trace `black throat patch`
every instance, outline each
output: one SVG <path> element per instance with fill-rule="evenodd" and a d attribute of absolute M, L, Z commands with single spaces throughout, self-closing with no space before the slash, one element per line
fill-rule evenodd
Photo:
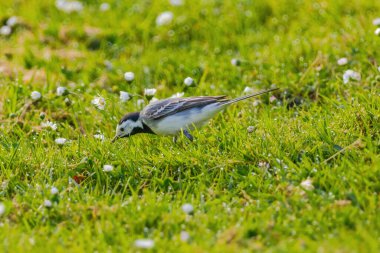
<path fill-rule="evenodd" d="M 130 135 L 133 135 L 139 133 L 143 133 L 156 134 L 144 123 L 142 123 L 143 127 L 144 128 L 137 127 L 133 129 Z"/>

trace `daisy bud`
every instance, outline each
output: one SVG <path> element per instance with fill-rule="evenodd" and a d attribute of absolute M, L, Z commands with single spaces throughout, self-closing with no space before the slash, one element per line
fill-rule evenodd
<path fill-rule="evenodd" d="M 187 214 L 191 214 L 194 210 L 194 208 L 191 204 L 187 203 L 183 205 L 182 206 L 182 210 Z"/>
<path fill-rule="evenodd" d="M 194 82 L 193 78 L 189 77 L 188 77 L 184 79 L 184 83 L 186 86 L 190 86 L 194 84 Z"/>
<path fill-rule="evenodd" d="M 162 12 L 156 19 L 156 25 L 159 26 L 167 25 L 171 23 L 174 17 L 174 14 L 172 12 L 168 11 L 164 12 Z"/>
<path fill-rule="evenodd" d="M 124 75 L 125 80 L 129 82 L 132 82 L 134 80 L 135 76 L 133 72 L 126 72 Z"/>
<path fill-rule="evenodd" d="M 33 91 L 31 94 L 31 96 L 32 100 L 36 101 L 40 99 L 42 97 L 41 93 L 37 91 Z"/>

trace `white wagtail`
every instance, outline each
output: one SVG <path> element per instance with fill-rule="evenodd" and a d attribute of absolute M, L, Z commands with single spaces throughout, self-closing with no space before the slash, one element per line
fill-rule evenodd
<path fill-rule="evenodd" d="M 116 128 L 116 134 L 112 141 L 113 142 L 117 139 L 131 136 L 140 133 L 149 133 L 159 135 L 167 135 L 176 136 L 182 132 L 191 142 L 193 138 L 189 132 L 204 125 L 214 116 L 229 105 L 236 102 L 267 93 L 279 89 L 277 88 L 271 89 L 262 91 L 233 99 L 227 99 L 225 95 L 219 96 L 207 96 L 176 98 L 171 98 L 154 102 L 145 107 L 142 111 L 130 113 L 122 117 Z"/>

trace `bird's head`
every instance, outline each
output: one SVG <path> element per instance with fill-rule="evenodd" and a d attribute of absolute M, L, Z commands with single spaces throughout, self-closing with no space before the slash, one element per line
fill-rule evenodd
<path fill-rule="evenodd" d="M 138 112 L 135 112 L 124 115 L 122 118 L 119 122 L 116 128 L 116 132 L 115 136 L 112 140 L 112 142 L 116 141 L 117 139 L 131 136 L 135 134 L 144 132 L 145 128 L 143 123 L 140 119 L 140 113 Z"/>

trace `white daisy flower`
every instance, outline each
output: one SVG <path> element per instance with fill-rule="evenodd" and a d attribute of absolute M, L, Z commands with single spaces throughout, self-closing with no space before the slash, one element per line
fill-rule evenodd
<path fill-rule="evenodd" d="M 136 75 L 132 72 L 126 72 L 125 74 L 124 72 L 124 77 L 126 81 L 131 82 L 134 80 L 135 76 Z"/>
<path fill-rule="evenodd" d="M 373 20 L 373 25 L 378 26 L 380 26 L 380 17 L 376 18 Z"/>
<path fill-rule="evenodd" d="M 244 88 L 243 93 L 250 94 L 248 93 L 253 93 L 254 91 L 254 89 L 252 88 L 247 86 L 247 87 Z"/>
<path fill-rule="evenodd" d="M 150 249 L 154 247 L 154 241 L 150 239 L 139 239 L 135 241 L 134 244 L 137 248 L 148 249 Z"/>
<path fill-rule="evenodd" d="M 68 90 L 64 87 L 60 86 L 58 88 L 57 86 L 56 93 L 59 97 L 60 96 L 66 95 L 67 91 Z"/>
<path fill-rule="evenodd" d="M 341 65 L 346 65 L 348 63 L 348 59 L 344 57 L 339 59 L 338 58 L 337 64 L 343 66 Z"/>
<path fill-rule="evenodd" d="M 268 162 L 264 161 L 260 161 L 258 164 L 258 167 L 261 168 L 270 168 L 270 164 Z"/>
<path fill-rule="evenodd" d="M 41 93 L 37 91 L 33 91 L 31 94 L 31 96 L 32 100 L 36 101 L 40 99 L 42 97 Z"/>
<path fill-rule="evenodd" d="M 354 71 L 350 69 L 348 70 L 346 70 L 343 75 L 343 81 L 345 84 L 349 82 L 350 80 L 354 80 L 359 81 L 361 80 L 361 76 L 360 73 Z"/>
<path fill-rule="evenodd" d="M 255 130 L 254 126 L 249 126 L 247 129 L 248 133 L 251 133 Z"/>
<path fill-rule="evenodd" d="M 55 131 L 56 129 L 57 131 L 57 124 L 53 122 L 49 121 L 45 121 L 47 122 L 42 122 L 41 125 L 42 128 L 48 128 Z"/>
<path fill-rule="evenodd" d="M 106 172 L 110 172 L 114 170 L 114 167 L 111 165 L 104 165 L 103 167 L 103 171 Z"/>
<path fill-rule="evenodd" d="M 60 145 L 64 145 L 67 141 L 67 139 L 63 138 L 56 138 L 55 141 L 56 144 Z"/>
<path fill-rule="evenodd" d="M 302 184 L 300 184 L 302 188 L 308 191 L 312 191 L 314 188 L 313 183 L 312 185 L 312 180 L 308 178 L 308 179 L 305 180 L 300 183 Z"/>
<path fill-rule="evenodd" d="M 181 231 L 180 234 L 180 240 L 184 242 L 187 242 L 190 238 L 190 236 L 188 232 L 186 231 Z"/>
<path fill-rule="evenodd" d="M 151 88 L 149 89 L 144 89 L 144 95 L 147 96 L 154 96 L 157 90 L 155 88 Z"/>
<path fill-rule="evenodd" d="M 52 202 L 51 201 L 46 199 L 45 201 L 44 199 L 44 206 L 50 208 L 48 207 L 52 207 Z"/>
<path fill-rule="evenodd" d="M 59 190 L 55 187 L 53 186 L 50 191 L 51 194 L 54 195 L 58 194 L 59 192 Z"/>
<path fill-rule="evenodd" d="M 169 11 L 164 11 L 166 12 L 163 12 L 157 16 L 156 21 L 156 25 L 159 26 L 167 25 L 171 23 L 174 17 L 174 15 L 173 13 Z"/>
<path fill-rule="evenodd" d="M 5 205 L 4 204 L 0 202 L 0 216 L 4 214 L 5 212 Z"/>
<path fill-rule="evenodd" d="M 12 30 L 10 26 L 4 25 L 6 26 L 2 26 L 0 29 L 0 35 L 7 36 L 11 34 Z"/>
<path fill-rule="evenodd" d="M 105 138 L 106 137 L 102 134 L 95 134 L 94 137 L 95 138 L 103 141 Z"/>
<path fill-rule="evenodd" d="M 183 0 L 170 0 L 170 4 L 173 6 L 179 6 L 183 5 Z"/>
<path fill-rule="evenodd" d="M 194 82 L 193 78 L 189 77 L 187 77 L 184 79 L 184 83 L 186 86 L 190 86 L 194 84 Z"/>
<path fill-rule="evenodd" d="M 66 3 L 66 8 L 67 12 L 81 12 L 83 9 L 83 4 L 81 2 L 77 1 L 72 1 L 71 3 L 71 1 Z"/>
<path fill-rule="evenodd" d="M 77 1 L 58 0 L 57 0 L 56 3 L 56 8 L 60 10 L 67 13 L 77 12 L 81 12 L 83 9 L 83 5 L 81 2 Z"/>
<path fill-rule="evenodd" d="M 102 3 L 99 8 L 101 12 L 102 10 L 104 12 L 109 10 L 110 8 L 110 4 L 108 3 Z"/>
<path fill-rule="evenodd" d="M 66 0 L 56 0 L 55 4 L 57 9 L 62 10 L 63 9 L 66 2 Z"/>
<path fill-rule="evenodd" d="M 15 16 L 13 16 L 9 18 L 6 23 L 7 26 L 11 27 L 15 26 L 18 22 L 18 18 Z"/>
<path fill-rule="evenodd" d="M 185 213 L 190 214 L 194 211 L 194 209 L 193 205 L 192 205 L 188 203 L 187 203 L 183 205 L 182 204 L 182 209 Z"/>
<path fill-rule="evenodd" d="M 131 98 L 130 94 L 129 93 L 124 91 L 120 91 L 120 101 L 123 102 L 129 101 Z"/>
<path fill-rule="evenodd" d="M 180 98 L 184 96 L 184 92 L 179 92 L 171 96 L 171 98 Z"/>
<path fill-rule="evenodd" d="M 95 97 L 91 102 L 94 106 L 101 110 L 104 110 L 106 103 L 105 99 L 102 97 Z"/>
<path fill-rule="evenodd" d="M 374 33 L 375 33 L 375 35 L 379 36 L 380 34 L 380 28 L 377 28 Z"/>

